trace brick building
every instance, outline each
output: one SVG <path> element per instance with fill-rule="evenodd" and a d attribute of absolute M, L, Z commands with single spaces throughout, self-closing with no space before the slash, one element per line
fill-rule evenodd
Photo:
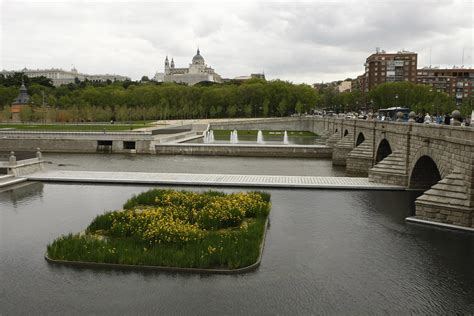
<path fill-rule="evenodd" d="M 417 53 L 405 51 L 400 51 L 396 53 L 387 53 L 383 50 L 377 49 L 376 53 L 371 55 L 366 59 L 365 68 L 364 80 L 360 80 L 365 84 L 361 87 L 361 91 L 366 92 L 370 91 L 378 85 L 386 82 L 407 81 L 415 83 L 417 82 Z"/>
<path fill-rule="evenodd" d="M 417 83 L 429 85 L 433 87 L 433 90 L 446 93 L 455 98 L 456 103 L 460 104 L 464 99 L 469 98 L 473 95 L 474 85 L 474 69 L 457 68 L 445 69 L 427 67 L 417 70 Z"/>

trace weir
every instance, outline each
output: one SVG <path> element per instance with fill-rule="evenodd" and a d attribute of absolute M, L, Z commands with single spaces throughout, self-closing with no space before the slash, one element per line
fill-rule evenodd
<path fill-rule="evenodd" d="M 40 172 L 26 176 L 27 180 L 40 181 L 63 182 L 97 183 L 151 184 L 174 185 L 213 186 L 237 187 L 288 188 L 327 189 L 377 190 L 404 190 L 404 187 L 369 182 L 367 178 L 341 177 L 290 176 L 256 175 L 212 174 L 166 173 L 120 172 L 67 171 L 47 171 L 45 172 Z"/>

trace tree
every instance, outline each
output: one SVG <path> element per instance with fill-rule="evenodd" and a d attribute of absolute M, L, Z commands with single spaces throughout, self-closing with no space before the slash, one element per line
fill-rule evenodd
<path fill-rule="evenodd" d="M 303 106 L 301 102 L 299 101 L 298 100 L 295 106 L 295 112 L 299 114 L 301 114 L 303 110 Z"/>
<path fill-rule="evenodd" d="M 265 99 L 262 106 L 262 113 L 263 117 L 267 117 L 269 116 L 270 106 L 270 101 L 267 99 Z"/>
<path fill-rule="evenodd" d="M 15 87 L 6 87 L 0 86 L 0 106 L 4 107 L 7 106 L 9 107 L 14 100 L 18 94 L 18 89 Z"/>
<path fill-rule="evenodd" d="M 144 82 L 149 82 L 150 81 L 149 77 L 144 75 L 143 77 L 142 75 L 141 81 Z"/>
<path fill-rule="evenodd" d="M 9 121 L 11 118 L 11 111 L 10 106 L 6 106 L 3 108 L 2 115 L 2 120 L 5 121 Z"/>
<path fill-rule="evenodd" d="M 237 106 L 235 105 L 231 105 L 227 107 L 227 115 L 232 118 L 233 116 L 234 118 L 237 112 Z"/>
<path fill-rule="evenodd" d="M 285 113 L 286 115 L 287 107 L 287 103 L 285 99 L 283 99 L 283 101 L 282 99 L 278 105 L 278 114 L 279 112 L 280 116 L 283 116 Z"/>
<path fill-rule="evenodd" d="M 244 107 L 244 111 L 245 117 L 251 117 L 252 115 L 252 110 L 253 108 L 251 104 L 246 104 Z"/>

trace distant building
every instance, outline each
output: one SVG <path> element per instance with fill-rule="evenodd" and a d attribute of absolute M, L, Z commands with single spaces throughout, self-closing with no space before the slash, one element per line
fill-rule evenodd
<path fill-rule="evenodd" d="M 465 99 L 474 95 L 474 69 L 458 68 L 454 67 L 451 69 L 445 69 L 426 67 L 417 70 L 417 83 L 430 85 L 434 91 L 443 92 L 455 98 L 456 103 L 460 104 Z"/>
<path fill-rule="evenodd" d="M 357 78 L 351 81 L 351 91 L 364 91 L 365 83 L 365 74 L 364 74 L 357 76 Z"/>
<path fill-rule="evenodd" d="M 317 83 L 312 84 L 313 88 L 318 91 L 320 91 L 324 89 L 331 88 L 337 90 L 339 85 L 342 81 L 332 81 L 334 82 L 330 82 L 324 83 L 325 82 Z"/>
<path fill-rule="evenodd" d="M 351 92 L 352 90 L 352 80 L 343 80 L 337 87 L 337 88 L 340 93 L 345 92 Z"/>
<path fill-rule="evenodd" d="M 238 76 L 233 78 L 234 79 L 223 79 L 224 82 L 233 81 L 233 80 L 238 81 L 244 81 L 252 79 L 257 79 L 266 80 L 265 75 L 264 73 L 257 73 L 259 74 L 254 74 L 242 76 Z"/>
<path fill-rule="evenodd" d="M 188 85 L 192 85 L 196 84 L 200 82 L 211 82 L 222 83 L 222 78 L 217 74 L 213 68 L 209 67 L 205 64 L 204 58 L 200 55 L 200 51 L 198 48 L 196 55 L 193 57 L 192 62 L 187 68 L 175 68 L 174 58 L 172 58 L 170 63 L 167 55 L 165 61 L 163 78 L 163 82 L 169 82 L 184 83 Z M 162 74 L 157 73 L 154 78 L 160 79 Z"/>
<path fill-rule="evenodd" d="M 22 110 L 25 106 L 28 106 L 30 98 L 27 92 L 27 90 L 24 84 L 23 80 L 17 97 L 14 101 L 11 106 L 12 121 L 18 122 L 21 121 L 20 114 Z"/>
<path fill-rule="evenodd" d="M 263 73 L 254 73 L 256 74 L 251 74 L 251 78 L 262 79 L 262 80 L 266 80 L 265 74 Z"/>
<path fill-rule="evenodd" d="M 159 82 L 163 82 L 164 80 L 164 73 L 159 73 L 157 72 L 152 79 L 154 81 Z"/>
<path fill-rule="evenodd" d="M 130 80 L 130 78 L 125 76 L 118 75 L 112 74 L 106 74 L 92 75 L 80 73 L 74 68 L 68 71 L 66 70 L 54 68 L 48 69 L 36 69 L 36 70 L 24 68 L 24 69 L 16 71 L 10 71 L 4 70 L 0 72 L 2 74 L 5 76 L 13 75 L 15 73 L 22 73 L 26 76 L 30 78 L 40 77 L 43 76 L 47 78 L 52 80 L 54 86 L 58 86 L 67 84 L 74 83 L 76 78 L 80 81 L 85 81 L 86 79 L 93 82 L 106 82 L 109 80 L 113 82 L 116 81 L 121 81 Z"/>
<path fill-rule="evenodd" d="M 364 85 L 361 90 L 364 92 L 368 92 L 380 84 L 387 82 L 407 81 L 415 83 L 417 82 L 417 53 L 402 50 L 396 53 L 387 53 L 383 50 L 381 51 L 377 49 L 376 53 L 371 55 L 366 59 Z"/>

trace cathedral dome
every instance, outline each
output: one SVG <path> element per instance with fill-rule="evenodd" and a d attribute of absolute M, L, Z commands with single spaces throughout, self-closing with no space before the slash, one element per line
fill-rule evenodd
<path fill-rule="evenodd" d="M 200 54 L 199 48 L 198 50 L 197 48 L 197 52 L 195 56 L 193 57 L 192 62 L 194 64 L 204 64 L 204 59 Z"/>

